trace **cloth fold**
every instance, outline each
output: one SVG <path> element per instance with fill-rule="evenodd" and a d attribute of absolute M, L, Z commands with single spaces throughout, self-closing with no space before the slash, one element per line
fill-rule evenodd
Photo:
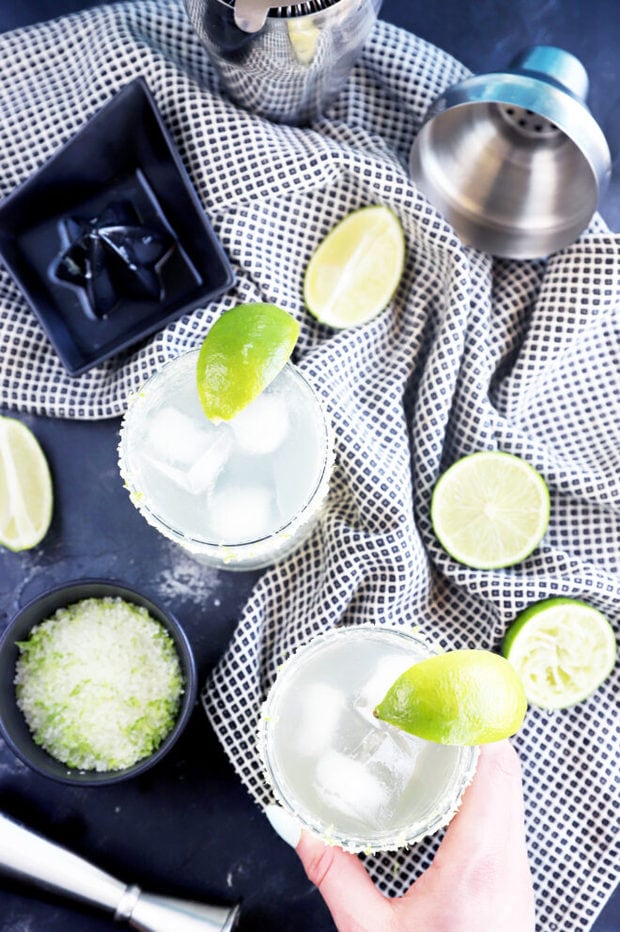
<path fill-rule="evenodd" d="M 379 21 L 346 88 L 324 119 L 305 129 L 278 126 L 237 109 L 218 93 L 216 76 L 179 3 L 172 0 L 116 3 L 0 37 L 0 196 L 5 196 L 61 145 L 117 90 L 140 73 L 148 82 L 201 200 L 236 270 L 238 286 L 220 302 L 192 312 L 141 345 L 76 379 L 67 376 L 8 273 L 0 268 L 1 404 L 8 408 L 60 417 L 101 418 L 122 414 L 128 398 L 164 360 L 199 344 L 210 323 L 224 308 L 249 300 L 274 301 L 298 316 L 302 328 L 295 359 L 326 402 L 335 433 L 337 461 L 326 510 L 318 529 L 298 553 L 260 577 L 233 637 L 203 691 L 204 707 L 238 775 L 259 805 L 271 800 L 254 743 L 261 704 L 281 662 L 299 645 L 334 625 L 363 623 L 417 625 L 442 647 L 498 647 L 508 624 L 526 605 L 554 594 L 581 597 L 606 613 L 617 629 L 620 614 L 619 537 L 620 417 L 618 318 L 620 237 L 608 232 L 598 217 L 577 243 L 545 261 L 500 261 L 462 246 L 452 230 L 409 181 L 406 166 L 411 143 L 429 105 L 442 90 L 467 74 L 462 65 L 420 39 Z M 531 708 L 515 742 L 524 767 L 527 828 L 541 930 L 582 931 L 589 928 L 617 880 L 617 709 L 618 669 L 594 696 L 570 710 L 550 714 Z M 430 493 L 439 473 L 458 456 L 483 448 L 498 448 L 522 455 L 545 475 L 553 498 L 550 529 L 538 551 L 521 565 L 504 571 L 473 571 L 451 561 L 435 541 L 429 521 Z M 349 211 L 374 202 L 394 208 L 405 229 L 408 262 L 397 293 L 386 312 L 363 328 L 333 334 L 303 310 L 301 282 L 305 264 L 321 237 Z M 368 857 L 366 866 L 385 893 L 401 894 L 433 858 L 439 836 L 406 851 Z"/>

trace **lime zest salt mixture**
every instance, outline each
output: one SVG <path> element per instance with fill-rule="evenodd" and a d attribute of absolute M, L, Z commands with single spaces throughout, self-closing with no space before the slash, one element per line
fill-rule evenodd
<path fill-rule="evenodd" d="M 143 608 L 120 598 L 105 597 L 84 599 L 61 609 L 33 628 L 28 640 L 17 644 L 20 650 L 15 679 L 17 701 L 36 742 L 55 758 L 71 767 L 83 770 L 110 771 L 125 769 L 153 753 L 174 726 L 183 689 L 183 677 L 174 642 L 164 627 Z"/>

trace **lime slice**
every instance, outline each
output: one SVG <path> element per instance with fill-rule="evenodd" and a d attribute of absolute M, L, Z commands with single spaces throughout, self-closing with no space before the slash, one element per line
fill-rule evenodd
<path fill-rule="evenodd" d="M 290 357 L 299 334 L 299 324 L 290 314 L 273 304 L 255 303 L 236 306 L 222 315 L 210 329 L 201 346 L 197 366 L 197 384 L 200 401 L 206 416 L 214 422 L 230 420 L 258 396 L 280 372 Z"/>
<path fill-rule="evenodd" d="M 46 458 L 37 440 L 31 431 L 21 421 L 8 417 L 0 417 L 0 545 L 18 552 L 38 545 L 47 532 L 52 518 L 53 495 L 51 478 Z"/>
<path fill-rule="evenodd" d="M 297 59 L 302 64 L 309 65 L 313 60 L 317 51 L 318 44 L 322 31 L 310 17 L 287 18 L 286 23 L 292 48 Z"/>
<path fill-rule="evenodd" d="M 454 463 L 439 479 L 433 492 L 431 503 L 431 521 L 438 540 L 450 556 L 469 567 L 481 569 L 494 569 L 512 566 L 529 556 L 540 543 L 548 527 L 550 506 L 549 493 L 544 479 L 533 467 L 519 457 L 501 451 L 482 451 L 462 458 Z"/>
<path fill-rule="evenodd" d="M 401 278 L 405 255 L 405 241 L 402 227 L 396 215 L 384 205 L 364 207 L 348 215 L 327 234 L 311 257 L 304 275 L 304 301 L 311 314 L 324 324 L 340 329 L 364 324 L 382 311 L 388 304 Z"/>
<path fill-rule="evenodd" d="M 521 678 L 529 703 L 545 709 L 560 709 L 571 706 L 592 694 L 610 674 L 616 660 L 616 640 L 610 624 L 603 614 L 586 603 L 575 599 L 558 597 L 542 601 L 531 606 L 519 615 L 508 629 L 501 650 Z"/>
<path fill-rule="evenodd" d="M 486 650 L 455 650 L 420 661 L 404 672 L 392 685 L 374 712 L 376 717 L 414 735 L 436 743 L 450 745 L 469 746 L 497 741 L 514 734 L 521 726 L 527 707 L 527 703 L 522 683 L 512 667 L 503 657 Z"/>

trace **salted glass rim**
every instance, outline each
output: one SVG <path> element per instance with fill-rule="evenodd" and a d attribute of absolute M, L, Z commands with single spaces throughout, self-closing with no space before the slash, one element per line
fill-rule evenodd
<path fill-rule="evenodd" d="M 286 370 L 302 383 L 308 390 L 319 416 L 322 428 L 321 443 L 322 463 L 315 482 L 300 509 L 286 522 L 267 534 L 260 537 L 238 542 L 229 542 L 217 541 L 182 533 L 143 500 L 135 503 L 137 509 L 144 517 L 149 516 L 164 535 L 191 549 L 192 545 L 199 549 L 204 548 L 241 551 L 259 547 L 286 533 L 289 528 L 303 524 L 304 518 L 331 471 L 332 459 L 332 439 L 324 405 L 317 391 L 299 368 L 290 360 L 285 363 L 282 371 Z M 129 402 L 121 423 L 119 445 L 119 471 L 130 492 L 139 491 L 131 480 L 131 471 L 127 468 L 125 451 L 128 445 L 128 425 L 132 414 L 141 395 L 148 390 L 149 385 L 160 377 L 163 372 L 181 359 L 193 354 L 197 356 L 200 352 L 199 348 L 193 348 L 169 359 L 145 380 Z"/>
<path fill-rule="evenodd" d="M 480 748 L 473 746 L 454 746 L 458 753 L 448 789 L 442 795 L 446 802 L 434 817 L 420 827 L 419 819 L 408 833 L 405 827 L 372 833 L 371 837 L 340 831 L 315 815 L 302 803 L 288 785 L 276 760 L 273 748 L 273 711 L 281 691 L 296 674 L 300 661 L 322 650 L 325 645 L 339 638 L 370 634 L 391 636 L 414 643 L 425 650 L 429 657 L 442 653 L 423 633 L 388 625 L 378 625 L 372 623 L 340 626 L 318 634 L 301 646 L 288 658 L 280 669 L 263 705 L 259 728 L 259 748 L 267 780 L 281 805 L 308 830 L 328 844 L 335 844 L 351 852 L 369 854 L 373 852 L 395 850 L 415 843 L 446 826 L 460 806 L 462 795 L 474 776 Z"/>

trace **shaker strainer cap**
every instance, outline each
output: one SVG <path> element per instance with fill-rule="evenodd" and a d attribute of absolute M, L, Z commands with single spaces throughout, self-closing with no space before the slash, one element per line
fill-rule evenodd
<path fill-rule="evenodd" d="M 536 46 L 519 54 L 506 72 L 472 76 L 447 89 L 431 107 L 413 145 L 410 158 L 411 178 L 467 244 L 497 256 L 524 259 L 545 256 L 572 243 L 590 222 L 598 204 L 599 195 L 610 180 L 611 160 L 606 138 L 585 103 L 589 78 L 579 59 L 564 50 L 549 46 Z"/>

